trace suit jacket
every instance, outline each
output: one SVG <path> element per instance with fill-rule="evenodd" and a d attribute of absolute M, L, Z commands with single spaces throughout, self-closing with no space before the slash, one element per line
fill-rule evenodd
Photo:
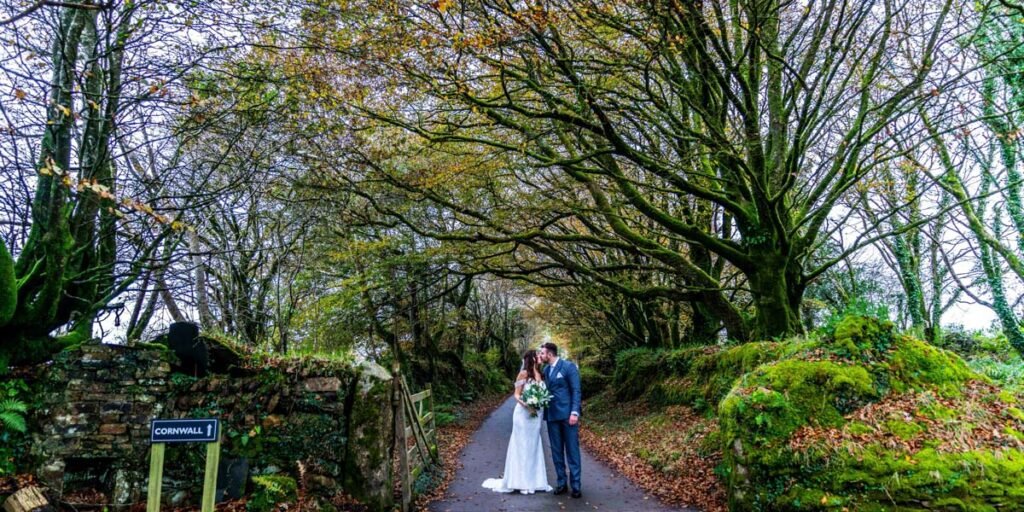
<path fill-rule="evenodd" d="M 560 358 L 555 364 L 545 369 L 546 386 L 553 398 L 544 412 L 545 421 L 567 421 L 573 411 L 581 414 L 581 399 L 580 378 L 577 366 L 573 363 Z"/>

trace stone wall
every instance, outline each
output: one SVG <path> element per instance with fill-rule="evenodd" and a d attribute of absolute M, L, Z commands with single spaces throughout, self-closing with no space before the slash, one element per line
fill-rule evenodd
<path fill-rule="evenodd" d="M 37 424 L 30 453 L 38 462 L 38 476 L 50 487 L 62 493 L 66 482 L 75 485 L 75 478 L 101 481 L 108 486 L 116 503 L 126 503 L 139 500 L 139 483 L 144 477 L 148 459 L 150 418 L 166 416 L 171 354 L 163 349 L 138 349 L 99 344 L 81 346 L 78 350 L 61 352 L 42 376 L 44 382 L 43 407 L 37 411 Z M 72 480 L 65 480 L 65 472 Z"/>
<path fill-rule="evenodd" d="M 308 492 L 324 496 L 343 491 L 376 510 L 389 510 L 392 503 L 391 455 L 393 446 L 392 379 L 389 373 L 373 363 L 353 364 L 305 359 L 246 358 L 229 373 L 197 378 L 173 372 L 174 355 L 159 348 L 133 348 L 96 344 L 62 353 L 45 373 L 47 391 L 44 407 L 40 409 L 32 453 L 44 483 L 60 491 L 87 481 L 101 481 L 116 504 L 144 501 L 149 451 L 149 422 L 151 418 L 216 417 L 222 419 L 222 447 L 221 488 L 232 481 L 244 487 L 248 476 L 272 474 L 302 475 L 301 484 Z M 202 446 L 173 444 L 168 450 L 163 496 L 180 504 L 198 502 L 201 486 Z M 224 489 L 230 495 L 240 490 Z"/>
<path fill-rule="evenodd" d="M 249 474 L 303 473 L 309 490 L 322 496 L 343 490 L 376 509 L 388 509 L 391 503 L 391 448 L 393 437 L 393 420 L 391 412 L 392 381 L 390 374 L 377 365 L 366 363 L 355 366 L 315 360 L 266 362 L 250 375 L 233 377 L 217 375 L 201 379 L 177 379 L 171 390 L 175 400 L 171 409 L 180 416 L 221 417 L 226 457 L 247 465 Z"/>

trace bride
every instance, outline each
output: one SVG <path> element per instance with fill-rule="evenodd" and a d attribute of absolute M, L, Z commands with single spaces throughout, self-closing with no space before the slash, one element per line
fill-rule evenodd
<path fill-rule="evenodd" d="M 546 466 L 540 432 L 542 421 L 541 414 L 525 404 L 521 398 L 525 389 L 532 386 L 545 386 L 536 351 L 530 350 L 523 355 L 523 369 L 519 374 L 515 383 L 515 396 L 517 403 L 513 417 L 513 428 L 507 451 L 503 477 L 488 479 L 483 482 L 483 487 L 499 492 L 512 492 L 517 490 L 525 494 L 531 494 L 537 491 L 546 492 L 553 489 L 548 484 Z M 537 416 L 531 416 L 535 411 Z"/>

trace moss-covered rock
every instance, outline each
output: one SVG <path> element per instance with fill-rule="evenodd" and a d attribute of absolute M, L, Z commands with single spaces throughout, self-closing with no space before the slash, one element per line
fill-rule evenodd
<path fill-rule="evenodd" d="M 616 364 L 612 379 L 615 395 L 620 400 L 632 400 L 641 397 L 665 370 L 661 360 L 662 352 L 648 348 L 634 348 L 619 353 L 616 357 Z"/>
<path fill-rule="evenodd" d="M 879 365 L 881 370 L 888 371 L 889 385 L 894 392 L 900 393 L 932 386 L 938 387 L 945 395 L 956 396 L 964 383 L 981 377 L 969 369 L 963 359 L 951 352 L 938 348 L 916 339 L 904 337 L 899 340 L 899 349 L 892 351 L 886 364 Z"/>
<path fill-rule="evenodd" d="M 929 447 L 912 453 L 902 452 L 877 444 L 858 447 L 856 456 L 839 452 L 830 461 L 824 477 L 795 482 L 776 501 L 771 510 L 833 510 L 900 511 L 977 511 L 1020 510 L 1024 501 L 1024 488 L 1020 485 L 1024 472 L 1024 454 L 1019 450 L 971 450 L 949 454 Z"/>
<path fill-rule="evenodd" d="M 603 391 L 609 385 L 610 378 L 589 366 L 583 366 L 579 367 L 581 386 L 582 398 L 587 399 Z"/>
<path fill-rule="evenodd" d="M 969 370 L 958 356 L 915 339 L 894 334 L 890 323 L 863 317 L 842 319 L 832 336 L 818 342 L 806 343 L 743 376 L 719 405 L 725 477 L 729 486 L 730 507 L 741 510 L 1024 510 L 1024 445 L 1012 433 L 1024 429 L 1024 422 L 1014 415 L 1015 400 Z"/>
<path fill-rule="evenodd" d="M 892 346 L 894 340 L 893 323 L 872 317 L 856 316 L 848 316 L 839 321 L 835 327 L 833 335 L 825 340 L 831 352 L 837 356 L 851 360 L 859 360 L 867 362 L 883 357 L 886 351 Z"/>
<path fill-rule="evenodd" d="M 349 440 L 346 447 L 344 487 L 349 493 L 374 510 L 387 510 L 392 503 L 391 447 L 393 436 L 394 419 L 389 404 L 393 390 L 392 375 L 380 366 L 368 361 L 359 365 L 359 376 L 354 385 L 348 421 Z"/>
<path fill-rule="evenodd" d="M 954 329 L 943 332 L 938 344 L 941 347 L 954 352 L 966 358 L 973 356 L 980 352 L 982 348 L 982 343 L 978 336 L 967 332 L 961 329 Z M 1012 347 L 1008 347 L 1012 352 Z"/>
<path fill-rule="evenodd" d="M 762 364 L 801 350 L 809 346 L 809 342 L 797 343 L 757 342 L 725 347 L 701 347 L 680 349 L 663 353 L 662 362 L 670 376 L 652 385 L 648 393 L 649 399 L 657 405 L 687 405 L 701 411 L 716 410 L 719 402 L 732 388 L 738 379 Z"/>

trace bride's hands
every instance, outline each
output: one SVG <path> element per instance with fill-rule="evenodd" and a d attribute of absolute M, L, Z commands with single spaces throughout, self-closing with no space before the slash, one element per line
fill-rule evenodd
<path fill-rule="evenodd" d="M 517 398 L 517 402 L 522 406 L 528 410 L 531 414 L 532 415 L 536 414 L 536 410 L 532 407 L 527 404 L 522 400 Z"/>

